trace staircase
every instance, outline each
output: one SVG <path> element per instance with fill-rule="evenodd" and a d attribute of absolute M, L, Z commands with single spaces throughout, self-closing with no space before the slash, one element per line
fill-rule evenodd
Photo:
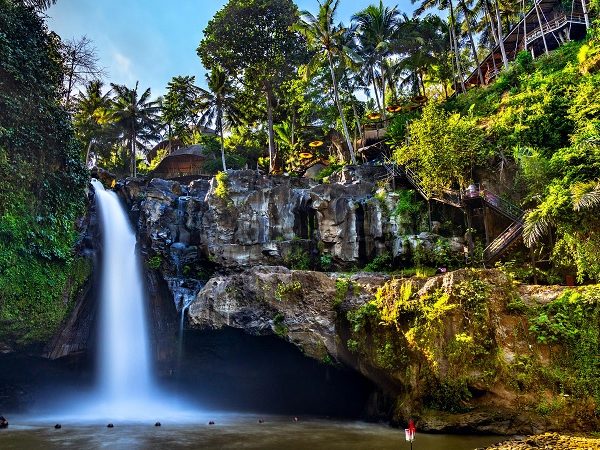
<path fill-rule="evenodd" d="M 503 232 L 490 243 L 484 250 L 484 263 L 491 264 L 495 262 L 521 237 L 523 230 L 523 222 L 514 222 Z"/>
<path fill-rule="evenodd" d="M 462 200 L 466 205 L 470 202 L 479 200 L 486 206 L 514 222 L 490 243 L 484 250 L 484 264 L 491 264 L 496 261 L 518 241 L 522 234 L 523 230 L 523 220 L 524 214 L 523 210 L 509 201 L 489 191 L 477 187 L 476 189 L 470 189 L 464 192 Z"/>
<path fill-rule="evenodd" d="M 444 189 L 436 194 L 432 194 L 426 190 L 422 181 L 417 174 L 407 167 L 398 165 L 389 158 L 384 158 L 383 164 L 388 173 L 387 178 L 403 176 L 415 189 L 420 195 L 428 201 L 433 200 L 459 208 L 463 207 L 461 200 L 460 192 L 452 189 Z"/>
<path fill-rule="evenodd" d="M 516 205 L 489 191 L 480 188 L 470 189 L 462 193 L 457 190 L 445 189 L 435 194 L 428 192 L 419 176 L 407 167 L 399 166 L 389 158 L 385 158 L 383 164 L 387 171 L 387 179 L 403 176 L 417 191 L 426 200 L 433 200 L 459 208 L 466 208 L 471 202 L 480 201 L 493 210 L 514 222 L 490 243 L 484 250 L 484 264 L 490 264 L 496 261 L 518 241 L 522 234 L 524 212 Z"/>

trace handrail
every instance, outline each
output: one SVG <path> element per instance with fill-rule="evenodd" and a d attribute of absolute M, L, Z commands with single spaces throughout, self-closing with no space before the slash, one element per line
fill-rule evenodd
<path fill-rule="evenodd" d="M 501 213 L 515 222 L 522 224 L 524 214 L 523 210 L 509 201 L 499 196 L 488 191 L 483 190 L 482 193 L 482 199 L 491 207 Z"/>
<path fill-rule="evenodd" d="M 516 222 L 512 224 L 505 230 L 484 249 L 484 261 L 489 262 L 500 256 L 522 233 L 523 229 L 523 223 Z"/>
<path fill-rule="evenodd" d="M 569 15 L 563 14 L 556 17 L 542 26 L 537 28 L 533 30 L 525 36 L 525 40 L 527 44 L 532 42 L 543 35 L 556 30 L 564 25 L 568 22 L 574 22 L 582 24 L 585 24 L 585 18 L 583 15 L 574 13 Z"/>
<path fill-rule="evenodd" d="M 461 208 L 465 206 L 464 199 L 480 199 L 486 203 L 489 207 L 497 211 L 513 221 L 513 223 L 506 229 L 484 249 L 484 259 L 487 263 L 500 255 L 522 234 L 524 213 L 520 208 L 509 201 L 493 193 L 479 187 L 479 185 L 473 185 L 468 189 L 462 192 L 450 189 L 444 189 L 440 192 L 436 194 L 428 192 L 424 187 L 420 177 L 416 173 L 406 166 L 399 166 L 390 157 L 384 157 L 383 164 L 388 173 L 388 177 L 404 175 L 417 191 L 428 201 L 431 199 L 457 207 Z"/>
<path fill-rule="evenodd" d="M 523 210 L 509 201 L 487 190 L 479 188 L 477 185 L 473 185 L 473 187 L 466 190 L 462 193 L 464 199 L 480 199 L 485 202 L 488 206 L 509 218 L 510 219 L 515 222 L 522 223 L 524 214 Z"/>

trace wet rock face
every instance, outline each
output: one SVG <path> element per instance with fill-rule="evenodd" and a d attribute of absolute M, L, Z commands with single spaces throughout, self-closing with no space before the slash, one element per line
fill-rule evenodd
<path fill-rule="evenodd" d="M 361 304 L 370 299 L 374 289 L 383 284 L 388 277 L 383 275 L 362 273 L 353 275 L 352 280 L 360 280 L 361 289 L 355 292 L 345 288 L 341 289 L 336 283 L 337 275 L 311 271 L 295 271 L 279 266 L 258 266 L 233 275 L 213 277 L 198 294 L 188 310 L 188 324 L 189 328 L 216 329 L 227 327 L 237 328 L 256 335 L 276 334 L 299 347 L 306 355 L 323 361 L 329 357 L 341 361 L 347 361 L 351 359 L 345 347 L 341 345 L 338 335 L 338 308 L 344 302 Z"/>
<path fill-rule="evenodd" d="M 537 341 L 527 331 L 529 327 L 527 313 L 516 312 L 506 306 L 519 294 L 525 304 L 539 304 L 536 297 L 518 287 L 500 271 L 463 269 L 429 278 L 397 279 L 386 275 L 369 273 L 342 274 L 292 270 L 279 266 L 259 266 L 241 272 L 213 277 L 200 291 L 189 307 L 186 326 L 191 329 L 237 328 L 254 335 L 274 334 L 300 348 L 305 355 L 326 363 L 336 362 L 352 368 L 373 382 L 382 390 L 384 406 L 371 415 L 383 412 L 386 419 L 402 423 L 415 418 L 418 430 L 437 433 L 531 434 L 551 430 L 591 430 L 599 426 L 592 399 L 571 401 L 556 392 L 553 382 L 540 380 L 530 390 L 520 385 L 525 372 L 519 372 L 515 354 L 539 368 L 550 368 L 549 346 Z M 566 406 L 547 416 L 537 408 L 542 398 Z M 415 296 L 403 301 L 400 286 L 410 282 Z M 402 313 L 392 321 L 388 321 L 396 305 Z M 421 304 L 428 305 L 425 309 L 430 318 L 425 320 L 419 309 Z M 457 347 L 458 337 L 470 343 L 465 347 Z M 467 298 L 480 298 L 481 304 L 467 303 Z M 553 345 L 553 352 L 562 352 L 560 346 Z M 477 296 L 485 290 L 486 297 Z"/>
<path fill-rule="evenodd" d="M 209 261 L 215 265 L 231 270 L 241 269 L 259 265 L 295 265 L 289 262 L 301 255 L 306 266 L 315 266 L 320 257 L 324 255 L 332 261 L 334 267 L 351 267 L 365 263 L 387 251 L 396 258 L 408 258 L 417 247 L 432 249 L 444 242 L 448 243 L 452 252 L 462 252 L 462 238 L 447 239 L 431 233 L 417 233 L 410 220 L 390 213 L 396 206 L 399 197 L 393 193 L 377 192 L 375 181 L 378 175 L 374 167 L 368 172 L 356 175 L 352 170 L 341 173 L 339 183 L 321 184 L 302 178 L 266 176 L 254 170 L 229 171 L 226 180 L 220 182 L 215 179 L 194 181 L 188 186 L 182 186 L 178 182 L 153 179 L 144 187 L 132 179 L 122 187 L 123 197 L 132 204 L 132 211 L 139 214 L 139 228 L 143 246 L 150 256 L 159 254 L 175 273 L 183 267 Z"/>

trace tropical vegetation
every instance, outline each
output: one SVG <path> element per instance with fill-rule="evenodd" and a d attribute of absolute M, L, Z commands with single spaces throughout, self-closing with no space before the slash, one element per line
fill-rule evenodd
<path fill-rule="evenodd" d="M 51 299 L 64 298 L 68 273 L 78 263 L 72 250 L 76 240 L 76 220 L 83 210 L 88 169 L 97 166 L 124 177 L 150 173 L 162 159 L 179 148 L 198 144 L 215 157 L 204 166 L 207 174 L 245 167 L 297 177 L 314 164 L 324 168 L 317 181 L 348 164 L 391 162 L 413 171 L 431 197 L 448 189 L 461 190 L 476 182 L 489 182 L 501 195 L 526 209 L 524 229 L 525 249 L 515 255 L 516 263 L 537 271 L 536 260 L 556 277 L 575 273 L 579 282 L 600 281 L 600 229 L 597 218 L 600 201 L 600 27 L 595 21 L 583 42 L 567 42 L 557 50 L 534 60 L 528 52 L 521 52 L 510 62 L 502 39 L 532 2 L 485 0 L 421 0 L 412 18 L 382 0 L 354 13 L 347 25 L 337 19 L 340 0 L 321 0 L 313 10 L 300 11 L 292 0 L 229 0 L 208 24 L 196 53 L 209 73 L 200 86 L 193 75 L 174 75 L 160 99 L 138 83 L 126 86 L 105 81 L 90 41 L 63 42 L 46 28 L 42 12 L 56 1 L 0 0 L 0 301 L 0 330 L 26 342 L 43 337 L 43 321 L 56 325 L 70 306 Z M 33 335 L 18 334 L 23 288 L 39 293 L 40 316 Z M 479 64 L 485 54 L 498 44 L 503 58 L 498 76 L 490 83 L 483 79 Z M 385 142 L 376 142 L 378 155 L 369 157 L 369 132 L 385 133 Z M 391 257 L 374 264 L 379 269 L 392 269 Z M 465 85 L 469 73 L 480 80 L 481 87 Z M 598 2 L 590 2 L 592 20 L 597 17 Z M 73 49 L 81 49 L 80 59 L 69 59 Z M 411 207 L 421 201 L 411 196 Z"/>

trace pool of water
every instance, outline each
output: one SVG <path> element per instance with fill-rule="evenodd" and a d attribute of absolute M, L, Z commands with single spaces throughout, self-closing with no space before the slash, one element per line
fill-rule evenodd
<path fill-rule="evenodd" d="M 38 419 L 13 418 L 8 429 L 0 430 L 0 449 L 48 450 L 59 449 L 195 449 L 318 450 L 388 450 L 410 449 L 410 444 L 405 440 L 403 431 L 382 425 L 359 422 L 347 422 L 301 417 L 295 422 L 294 417 L 222 414 L 196 418 L 197 422 L 173 423 L 161 420 L 162 427 L 155 427 L 153 423 L 124 423 L 114 422 L 114 428 L 106 428 L 107 423 L 95 423 L 91 421 L 74 423 L 61 422 L 62 429 L 54 429 L 54 422 L 44 423 Z M 470 436 L 436 435 L 417 433 L 412 449 L 468 450 L 502 441 L 502 436 Z M 209 425 L 208 421 L 214 421 L 214 425 Z"/>

